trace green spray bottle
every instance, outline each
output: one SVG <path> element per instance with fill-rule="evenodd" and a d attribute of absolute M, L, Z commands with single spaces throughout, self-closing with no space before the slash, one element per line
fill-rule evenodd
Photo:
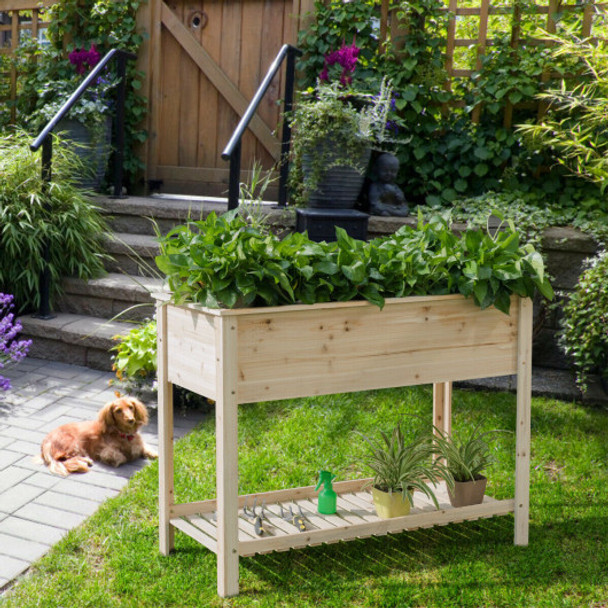
<path fill-rule="evenodd" d="M 315 489 L 318 490 L 323 483 L 324 485 L 323 489 L 319 492 L 318 501 L 318 512 L 322 514 L 336 514 L 337 495 L 332 486 L 332 481 L 336 476 L 331 474 L 329 471 L 321 470 L 319 473 L 319 481 Z"/>

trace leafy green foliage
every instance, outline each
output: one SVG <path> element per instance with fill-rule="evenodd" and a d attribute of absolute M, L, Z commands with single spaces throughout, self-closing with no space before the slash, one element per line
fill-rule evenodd
<path fill-rule="evenodd" d="M 491 449 L 485 437 L 497 431 L 488 431 L 482 432 L 480 424 L 465 435 L 450 435 L 438 429 L 434 438 L 436 454 L 445 460 L 445 465 L 449 473 L 455 481 L 462 482 L 479 479 L 482 473 L 493 461 Z"/>
<path fill-rule="evenodd" d="M 420 436 L 410 443 L 406 443 L 404 435 L 399 424 L 389 433 L 380 430 L 380 438 L 372 438 L 362 435 L 368 449 L 363 458 L 363 464 L 373 472 L 373 486 L 387 493 L 402 492 L 413 507 L 414 502 L 413 495 L 415 490 L 421 492 L 433 501 L 437 508 L 440 508 L 432 487 L 443 479 L 451 486 L 453 482 L 440 460 L 433 458 L 433 447 L 430 437 Z"/>
<path fill-rule="evenodd" d="M 472 79 L 452 79 L 451 90 L 446 90 L 445 49 L 449 14 L 440 0 L 422 0 L 388 3 L 392 22 L 399 21 L 399 27 L 384 45 L 380 45 L 378 27 L 379 1 L 344 2 L 332 0 L 315 4 L 314 20 L 300 35 L 299 45 L 306 51 L 299 64 L 303 87 L 311 87 L 322 69 L 324 53 L 354 39 L 362 51 L 353 82 L 359 89 L 368 90 L 386 76 L 393 84 L 395 96 L 396 122 L 399 126 L 398 143 L 393 150 L 402 164 L 398 181 L 410 203 L 449 207 L 458 197 L 477 195 L 501 188 L 508 177 L 520 184 L 545 183 L 546 174 L 539 180 L 541 166 L 553 166 L 562 152 L 549 146 L 525 146 L 523 133 L 503 124 L 503 113 L 508 102 L 513 105 L 513 124 L 536 117 L 535 96 L 555 84 L 554 75 L 573 73 L 570 68 L 577 63 L 568 56 L 569 25 L 580 20 L 580 14 L 556 15 L 558 30 L 565 33 L 557 42 L 565 51 L 555 55 L 547 47 L 527 42 L 545 36 L 535 7 L 521 2 L 520 38 L 514 49 L 505 32 L 511 32 L 513 15 L 495 15 L 491 16 L 493 45 L 487 47 L 478 67 L 475 49 L 456 48 L 455 62 L 474 71 Z M 458 25 L 460 37 L 476 39 L 478 30 L 467 31 L 466 19 Z M 469 113 L 480 103 L 481 121 L 476 126 L 471 123 Z M 572 140 L 569 130 L 573 125 L 572 118 L 563 124 L 563 137 Z M 587 148 L 587 152 L 600 161 L 602 154 Z M 592 136 L 588 133 L 590 142 L 597 142 L 603 135 Z M 597 107 L 597 117 L 606 115 L 605 109 Z"/>
<path fill-rule="evenodd" d="M 155 319 L 134 328 L 127 335 L 113 337 L 119 343 L 111 349 L 116 352 L 113 363 L 113 368 L 118 379 L 122 381 L 125 377 L 135 381 L 139 378 L 143 381 L 155 375 L 157 367 L 157 327 Z"/>
<path fill-rule="evenodd" d="M 83 169 L 74 153 L 54 139 L 53 178 L 46 191 L 42 181 L 40 155 L 29 150 L 31 139 L 25 132 L 15 132 L 0 138 L 0 249 L 0 291 L 14 293 L 17 310 L 21 311 L 38 307 L 40 274 L 44 267 L 44 248 L 47 240 L 50 246 L 51 299 L 57 298 L 61 290 L 61 277 L 71 275 L 86 279 L 102 274 L 104 255 L 100 237 L 107 227 L 96 206 L 74 185 L 74 179 Z"/>
<path fill-rule="evenodd" d="M 608 378 L 608 254 L 604 252 L 592 260 L 590 267 L 582 273 L 575 290 L 564 307 L 564 314 L 562 320 L 562 332 L 560 336 L 560 343 L 566 354 L 572 357 L 576 372 L 576 380 L 582 390 L 586 390 L 588 376 L 592 373 L 598 373 Z"/>
<path fill-rule="evenodd" d="M 47 33 L 49 44 L 40 45 L 35 41 L 23 41 L 17 53 L 16 66 L 20 74 L 17 107 L 19 124 L 33 133 L 39 130 L 48 113 L 43 107 L 51 102 L 56 107 L 72 93 L 83 78 L 77 74 L 67 55 L 73 49 L 88 48 L 94 43 L 103 57 L 113 47 L 136 53 L 143 39 L 136 27 L 136 14 L 142 0 L 131 0 L 124 2 L 109 0 L 59 0 L 48 9 L 49 23 Z M 133 178 L 143 165 L 134 152 L 134 147 L 146 139 L 147 135 L 141 126 L 147 107 L 146 100 L 138 94 L 144 74 L 135 70 L 134 62 L 128 61 L 127 66 L 127 93 L 125 103 L 125 152 L 124 167 L 127 177 Z M 107 83 L 98 91 L 81 100 L 73 112 L 88 121 L 95 121 L 94 117 L 99 110 L 106 110 L 113 103 Z M 115 65 L 109 65 L 104 78 L 109 84 L 115 81 Z"/>
<path fill-rule="evenodd" d="M 453 233 L 446 218 L 433 215 L 426 224 L 420 214 L 417 229 L 405 225 L 393 235 L 366 242 L 351 238 L 340 228 L 336 229 L 337 241 L 330 243 L 316 243 L 299 233 L 288 234 L 283 240 L 252 227 L 235 211 L 219 217 L 212 214 L 205 220 L 178 226 L 161 239 L 161 255 L 155 258 L 159 269 L 167 275 L 176 302 L 190 301 L 212 307 L 227 307 L 289 304 L 298 301 L 308 304 L 319 302 L 365 299 L 382 307 L 385 298 L 415 295 L 461 293 L 483 308 L 493 305 L 505 312 L 509 311 L 511 293 L 530 298 L 538 288 L 546 298 L 554 295 L 544 272 L 542 258 L 530 244 L 521 246 L 513 224 L 491 236 L 483 231 L 469 230 L 459 237 Z"/>

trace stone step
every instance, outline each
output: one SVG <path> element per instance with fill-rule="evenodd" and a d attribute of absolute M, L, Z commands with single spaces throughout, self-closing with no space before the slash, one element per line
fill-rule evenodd
<path fill-rule="evenodd" d="M 33 340 L 28 356 L 49 360 L 84 366 L 99 370 L 110 371 L 112 366 L 110 349 L 118 343 L 112 337 L 128 333 L 135 325 L 130 323 L 120 322 L 96 317 L 66 313 L 56 313 L 55 317 L 49 320 L 44 320 L 28 316 L 24 316 L 20 318 L 23 328 L 20 337 Z"/>
<path fill-rule="evenodd" d="M 95 198 L 95 202 L 107 217 L 112 230 L 119 233 L 154 235 L 158 232 L 165 234 L 176 225 L 183 223 L 189 219 L 196 220 L 206 218 L 213 210 L 218 214 L 224 213 L 227 209 L 227 202 L 226 198 L 202 197 L 189 197 L 170 195 L 154 195 L 149 197 L 131 197 L 123 199 L 116 199 L 99 196 Z"/>
<path fill-rule="evenodd" d="M 160 247 L 155 236 L 141 234 L 119 233 L 114 232 L 104 235 L 103 240 L 105 251 L 113 257 L 105 263 L 106 269 L 111 273 L 117 273 L 140 277 L 149 277 L 161 279 L 162 275 L 155 264 L 154 257 L 160 253 Z"/>
<path fill-rule="evenodd" d="M 56 310 L 60 312 L 126 321 L 142 321 L 154 315 L 154 301 L 150 294 L 163 290 L 163 279 L 110 273 L 104 277 L 87 281 L 75 278 L 65 278 L 62 282 L 64 293 L 57 303 Z"/>

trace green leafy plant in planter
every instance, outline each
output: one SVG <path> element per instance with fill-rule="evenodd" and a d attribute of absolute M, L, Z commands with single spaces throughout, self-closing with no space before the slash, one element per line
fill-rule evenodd
<path fill-rule="evenodd" d="M 447 489 L 451 504 L 456 507 L 482 503 L 488 479 L 481 474 L 493 461 L 490 445 L 486 440 L 487 436 L 498 431 L 481 432 L 480 426 L 476 426 L 467 436 L 449 435 L 439 429 L 435 428 L 435 447 L 436 453 L 444 462 L 448 472 L 454 481 L 453 487 Z"/>
<path fill-rule="evenodd" d="M 372 495 L 379 517 L 388 518 L 407 515 L 414 504 L 414 492 L 419 491 L 433 501 L 436 507 L 440 508 L 433 487 L 444 478 L 449 486 L 453 485 L 444 464 L 439 459 L 433 459 L 433 446 L 429 437 L 419 436 L 408 444 L 399 424 L 389 433 L 381 431 L 379 437 L 371 438 L 361 434 L 368 450 L 361 461 L 372 473 Z"/>
<path fill-rule="evenodd" d="M 460 236 L 454 235 L 446 218 L 433 215 L 427 223 L 420 215 L 417 229 L 405 226 L 393 235 L 367 242 L 354 239 L 338 228 L 336 242 L 314 243 L 301 233 L 291 233 L 281 239 L 251 226 L 235 210 L 220 217 L 211 214 L 206 219 L 179 226 L 160 239 L 161 253 L 156 259 L 157 266 L 166 275 L 175 303 L 192 302 L 215 308 L 221 307 L 272 306 L 301 302 L 306 304 L 364 299 L 382 307 L 386 298 L 457 293 L 470 297 L 483 309 L 492 305 L 508 313 L 512 294 L 531 298 L 538 288 L 545 297 L 552 298 L 553 292 L 544 271 L 542 258 L 531 245 L 520 246 L 518 234 L 510 224 L 493 236 L 478 230 L 467 230 Z"/>
<path fill-rule="evenodd" d="M 608 383 L 608 253 L 604 251 L 591 261 L 591 265 L 582 274 L 575 289 L 563 309 L 562 327 L 559 340 L 564 352 L 572 358 L 576 372 L 576 381 L 581 390 L 586 391 L 590 374 L 598 373 L 603 379 L 606 387 Z"/>
<path fill-rule="evenodd" d="M 47 188 L 42 182 L 40 153 L 30 152 L 31 138 L 26 132 L 17 131 L 0 137 L 0 255 L 0 291 L 14 294 L 16 311 L 35 310 L 39 305 L 39 278 L 44 266 L 44 246 L 48 239 L 50 245 L 51 305 L 61 292 L 61 276 L 72 276 L 87 279 L 103 274 L 105 256 L 101 238 L 108 227 L 98 209 L 74 184 L 75 177 L 82 169 L 81 163 L 69 148 L 59 145 L 56 137 L 53 141 L 54 154 L 52 179 Z"/>

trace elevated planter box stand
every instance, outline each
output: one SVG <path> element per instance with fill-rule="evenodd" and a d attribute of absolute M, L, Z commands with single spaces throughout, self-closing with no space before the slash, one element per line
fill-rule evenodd
<path fill-rule="evenodd" d="M 217 554 L 218 594 L 224 597 L 238 594 L 239 556 L 320 544 L 513 513 L 515 517 L 514 544 L 528 544 L 532 312 L 532 300 L 513 297 L 509 316 L 493 308 L 482 310 L 459 295 L 388 299 L 383 311 L 365 301 L 216 311 L 195 305 L 177 306 L 158 296 L 158 377 L 160 457 L 160 552 L 167 555 L 173 548 L 176 527 Z M 440 487 L 440 511 L 416 494 L 416 506 L 408 516 L 382 521 L 375 516 L 369 494 L 361 489 L 366 480 L 343 481 L 334 485 L 339 495 L 337 515 L 318 516 L 313 486 L 238 496 L 238 455 L 237 418 L 238 404 L 243 403 L 430 383 L 434 384 L 433 413 L 435 426 L 449 432 L 451 424 L 451 382 L 517 373 L 515 499 L 495 500 L 487 496 L 483 504 L 453 509 Z M 216 431 L 217 499 L 176 505 L 173 489 L 173 383 L 215 400 Z M 265 501 L 275 535 L 256 537 L 250 521 L 240 515 L 244 504 L 252 505 L 255 496 L 259 505 Z M 303 534 L 278 517 L 280 503 L 299 503 L 311 525 Z"/>

